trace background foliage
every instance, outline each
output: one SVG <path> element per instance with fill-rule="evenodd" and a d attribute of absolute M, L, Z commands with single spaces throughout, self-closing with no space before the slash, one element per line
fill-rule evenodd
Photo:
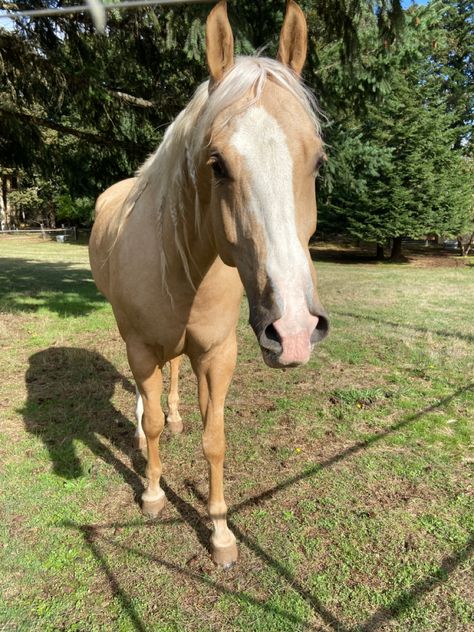
<path fill-rule="evenodd" d="M 329 160 L 319 184 L 320 229 L 325 234 L 343 234 L 380 243 L 431 234 L 458 237 L 472 227 L 472 162 L 474 2 L 466 0 L 432 0 L 425 6 L 413 5 L 403 11 L 398 0 L 301 1 L 310 29 L 308 60 L 304 78 L 315 92 L 325 114 L 324 132 Z M 0 30 L 0 161 L 4 223 L 14 225 L 36 221 L 90 223 L 92 202 L 99 192 L 118 179 L 129 176 L 158 144 L 165 127 L 187 103 L 196 86 L 206 77 L 204 24 L 210 7 L 206 4 L 109 12 L 105 35 L 96 34 L 88 15 L 14 19 L 14 28 Z M 229 4 L 238 54 L 249 54 L 265 46 L 265 55 L 275 55 L 285 2 L 243 2 Z M 56 6 L 54 0 L 22 0 L 2 6 L 9 10 Z"/>

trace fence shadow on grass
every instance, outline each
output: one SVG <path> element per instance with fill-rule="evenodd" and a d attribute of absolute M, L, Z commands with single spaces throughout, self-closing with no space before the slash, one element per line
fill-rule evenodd
<path fill-rule="evenodd" d="M 242 531 L 233 521 L 229 520 L 229 526 L 235 534 L 239 541 L 244 544 L 255 554 L 268 564 L 283 578 L 288 582 L 289 586 L 299 594 L 323 620 L 329 627 L 338 632 L 373 632 L 415 605 L 424 595 L 446 581 L 459 565 L 468 560 L 474 554 L 474 538 L 470 539 L 464 548 L 454 551 L 443 559 L 437 569 L 424 579 L 405 591 L 387 607 L 382 608 L 377 611 L 365 622 L 359 624 L 354 628 L 349 628 L 345 626 L 322 605 L 287 569 L 284 565 L 269 554 L 252 538 Z M 205 499 L 193 484 L 188 484 L 196 497 L 205 505 Z"/>
<path fill-rule="evenodd" d="M 231 589 L 222 582 L 215 581 L 209 575 L 196 572 L 112 539 L 100 533 L 103 529 L 107 529 L 111 525 L 92 525 L 80 524 L 70 521 L 64 521 L 61 525 L 79 533 L 101 567 L 108 580 L 113 593 L 118 597 L 135 630 L 142 632 L 148 628 L 137 613 L 132 600 L 121 587 L 119 582 L 100 546 L 100 541 L 157 565 L 177 575 L 181 575 L 205 585 L 221 594 L 228 595 L 241 602 L 256 606 L 267 612 L 275 614 L 287 620 L 289 625 L 296 624 L 310 630 L 319 631 L 324 629 L 312 625 L 300 618 L 247 593 Z M 251 550 L 283 575 L 289 582 L 291 587 L 303 597 L 321 617 L 327 625 L 336 632 L 374 632 L 415 605 L 422 597 L 448 580 L 450 575 L 463 563 L 472 557 L 474 550 L 474 538 L 471 538 L 465 546 L 442 559 L 437 569 L 405 591 L 387 607 L 380 608 L 366 621 L 349 628 L 345 626 L 319 603 L 281 564 L 273 558 L 257 543 L 232 524 L 232 528 L 242 542 Z M 135 526 L 136 523 L 124 523 L 120 526 Z M 193 508 L 191 513 L 200 516 L 198 511 Z"/>
<path fill-rule="evenodd" d="M 454 331 L 438 330 L 418 325 L 415 325 L 409 322 L 405 323 L 400 323 L 393 321 L 389 321 L 367 314 L 360 314 L 335 310 L 332 310 L 332 314 L 339 316 L 365 320 L 386 325 L 398 329 L 407 329 L 423 333 L 429 333 L 440 336 L 457 338 L 469 342 L 474 342 L 474 335 Z"/>
<path fill-rule="evenodd" d="M 447 581 L 450 575 L 464 562 L 470 559 L 474 553 L 474 538 L 471 538 L 462 549 L 453 551 L 450 555 L 444 557 L 437 569 L 425 578 L 415 584 L 410 588 L 402 592 L 399 597 L 388 606 L 377 611 L 365 622 L 360 626 L 358 626 L 354 632 L 371 632 L 378 630 L 392 619 L 399 616 L 412 607 L 426 594 Z"/>
<path fill-rule="evenodd" d="M 27 430 L 40 437 L 48 448 L 55 472 L 66 478 L 76 478 L 82 474 L 82 466 L 75 452 L 73 441 L 80 440 L 95 454 L 113 467 L 134 490 L 137 499 L 143 488 L 138 472 L 143 473 L 145 463 L 143 457 L 131 447 L 134 425 L 119 412 L 110 401 L 116 382 L 122 383 L 127 390 L 134 391 L 132 384 L 99 354 L 82 349 L 66 348 L 51 348 L 31 356 L 26 378 L 28 390 L 28 400 L 22 412 Z M 276 572 L 311 608 L 324 622 L 326 626 L 339 632 L 352 631 L 334 616 L 288 569 L 284 563 L 270 554 L 252 537 L 232 521 L 232 515 L 272 498 L 278 492 L 372 446 L 384 438 L 405 428 L 428 413 L 444 406 L 463 393 L 474 389 L 474 383 L 469 383 L 445 398 L 359 442 L 328 459 L 310 467 L 267 490 L 232 507 L 229 513 L 229 524 L 242 544 Z M 132 600 L 121 586 L 100 546 L 100 540 L 158 564 L 171 571 L 205 584 L 219 592 L 256 606 L 285 618 L 291 624 L 318 630 L 303 620 L 246 593 L 234 590 L 207 576 L 128 546 L 102 535 L 100 525 L 82 525 L 65 521 L 64 526 L 79 531 L 103 570 L 115 595 L 117 595 L 135 630 L 141 632 L 147 628 L 139 616 Z M 437 571 L 405 592 L 388 608 L 380 609 L 366 622 L 352 629 L 367 631 L 375 630 L 407 609 L 424 594 L 446 580 L 449 574 L 472 554 L 473 543 L 463 550 L 454 552 L 443 561 Z M 173 490 L 167 481 L 163 480 L 162 485 L 168 499 L 181 518 L 164 521 L 170 523 L 185 522 L 193 529 L 204 548 L 208 549 L 210 532 L 205 516 Z M 129 456 L 132 468 L 124 462 L 96 436 L 104 436 L 116 451 Z M 205 506 L 205 500 L 192 482 L 187 482 L 196 497 Z M 136 521 L 130 524 L 146 527 L 148 523 Z"/>
<path fill-rule="evenodd" d="M 426 593 L 447 579 L 449 575 L 465 560 L 473 553 L 473 541 L 460 551 L 455 551 L 443 560 L 437 571 L 405 592 L 387 608 L 379 610 L 366 622 L 353 628 L 348 628 L 340 621 L 303 585 L 290 572 L 283 563 L 271 555 L 254 539 L 240 528 L 232 521 L 231 516 L 248 507 L 259 504 L 273 496 L 278 492 L 300 481 L 313 476 L 323 469 L 331 466 L 370 447 L 385 438 L 407 427 L 427 414 L 444 406 L 465 392 L 474 390 L 474 382 L 462 387 L 443 399 L 405 418 L 363 441 L 357 443 L 331 458 L 317 464 L 267 490 L 232 507 L 229 512 L 229 525 L 240 542 L 246 546 L 258 557 L 269 566 L 295 590 L 321 618 L 327 626 L 338 632 L 349 632 L 357 630 L 368 632 L 375 630 L 409 608 Z M 179 499 L 179 513 L 196 531 L 200 540 L 202 540 L 202 519 L 198 511 L 182 499 Z M 192 481 L 187 481 L 186 485 L 205 508 L 206 500 Z M 170 501 L 175 505 L 177 495 L 168 496 Z"/>
<path fill-rule="evenodd" d="M 353 627 L 347 627 L 324 607 L 286 568 L 281 562 L 273 557 L 251 537 L 229 521 L 230 526 L 241 542 L 285 579 L 290 587 L 299 594 L 322 619 L 327 626 L 337 632 L 374 632 L 415 605 L 422 597 L 449 579 L 450 575 L 464 562 L 472 556 L 474 551 L 474 539 L 470 539 L 462 549 L 455 550 L 443 559 L 436 570 L 426 577 L 401 593 L 390 605 L 379 609 L 367 620 Z M 313 631 L 322 631 L 322 628 L 315 626 L 296 616 L 253 596 L 248 593 L 229 588 L 225 583 L 214 580 L 207 574 L 199 573 L 134 547 L 126 545 L 102 534 L 102 530 L 114 525 L 90 525 L 64 521 L 63 526 L 79 533 L 99 564 L 108 580 L 113 593 L 118 597 L 136 632 L 142 632 L 148 628 L 138 614 L 133 601 L 121 587 L 119 582 L 100 546 L 101 542 L 158 565 L 171 572 L 205 585 L 219 593 L 228 595 L 243 603 L 259 607 L 264 611 L 277 615 L 286 620 L 289 626 L 293 624 Z M 176 506 L 187 523 L 195 529 L 200 540 L 203 532 L 208 536 L 209 531 L 200 513 L 176 494 L 166 485 L 168 499 Z M 193 492 L 201 503 L 205 506 L 205 499 L 195 487 Z M 136 522 L 122 524 L 119 526 L 141 526 Z"/>
<path fill-rule="evenodd" d="M 24 312 L 35 312 L 42 307 L 62 317 L 74 317 L 88 315 L 97 309 L 106 301 L 98 291 L 94 283 L 89 269 L 70 262 L 48 262 L 17 258 L 1 257 L 0 278 L 0 310 L 13 313 Z"/>
<path fill-rule="evenodd" d="M 289 587 L 299 594 L 308 604 L 311 608 L 313 612 L 320 616 L 326 625 L 339 632 L 349 632 L 349 628 L 343 625 L 328 609 L 323 606 L 322 602 L 313 595 L 310 590 L 304 587 L 282 562 L 271 555 L 251 537 L 241 529 L 229 518 L 228 523 L 230 528 L 236 536 L 239 542 L 243 544 L 258 557 L 269 566 L 282 578 L 288 583 Z M 187 481 L 187 485 L 197 499 L 206 507 L 206 499 L 191 481 Z"/>
<path fill-rule="evenodd" d="M 355 443 L 346 449 L 327 459 L 308 467 L 303 471 L 252 497 L 246 499 L 230 508 L 229 513 L 230 516 L 248 507 L 258 505 L 271 498 L 277 493 L 300 481 L 307 479 L 315 475 L 321 470 L 336 464 L 345 459 L 356 454 L 395 433 L 407 427 L 427 414 L 445 406 L 454 399 L 466 392 L 470 391 L 474 391 L 474 382 L 471 382 L 455 391 L 450 395 L 429 406 L 417 412 L 407 416 L 399 422 L 392 424 L 386 428 L 370 436 L 366 439 Z"/>
<path fill-rule="evenodd" d="M 173 573 L 191 579 L 212 589 L 221 594 L 230 596 L 241 602 L 256 606 L 267 612 L 277 615 L 287 620 L 288 624 L 299 625 L 316 632 L 324 630 L 308 624 L 302 619 L 275 606 L 270 605 L 263 599 L 259 599 L 247 593 L 231 589 L 222 582 L 216 581 L 206 574 L 199 573 L 133 547 L 125 545 L 101 534 L 101 531 L 108 525 L 83 525 L 68 521 L 63 521 L 62 526 L 76 531 L 80 533 L 92 554 L 100 565 L 109 582 L 111 588 L 118 597 L 134 628 L 138 632 L 148 629 L 138 614 L 132 600 L 121 587 L 104 554 L 101 550 L 100 543 L 104 543 L 143 559 L 150 563 L 156 564 Z M 191 513 L 200 515 L 193 507 Z M 339 632 L 344 632 L 345 628 L 338 627 Z M 202 518 L 198 519 L 204 524 Z M 123 526 L 129 526 L 126 522 Z"/>

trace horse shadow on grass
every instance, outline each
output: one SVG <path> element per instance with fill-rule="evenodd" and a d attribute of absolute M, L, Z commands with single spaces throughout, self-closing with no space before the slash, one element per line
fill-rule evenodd
<path fill-rule="evenodd" d="M 90 449 L 92 453 L 113 467 L 133 490 L 137 500 L 143 490 L 140 474 L 144 472 L 145 460 L 140 452 L 133 449 L 134 424 L 119 411 L 111 401 L 117 384 L 122 385 L 127 391 L 135 393 L 135 389 L 131 382 L 117 371 L 114 366 L 98 353 L 80 348 L 52 347 L 31 356 L 25 378 L 28 396 L 22 412 L 26 431 L 40 438 L 48 450 L 54 473 L 66 479 L 76 479 L 86 474 L 77 452 L 76 443 L 82 443 Z M 128 466 L 122 459 L 123 455 L 130 460 L 133 468 Z"/>

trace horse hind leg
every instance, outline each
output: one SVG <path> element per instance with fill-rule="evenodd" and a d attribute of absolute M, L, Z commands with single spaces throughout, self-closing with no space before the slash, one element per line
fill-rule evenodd
<path fill-rule="evenodd" d="M 146 470 L 147 486 L 142 496 L 142 509 L 144 514 L 150 517 L 156 517 L 163 508 L 166 501 L 164 492 L 160 486 L 160 481 L 162 470 L 159 448 L 159 441 L 164 425 L 164 415 L 161 405 L 162 381 L 162 373 L 155 356 L 146 345 L 139 343 L 127 343 L 127 352 L 130 366 L 140 393 L 143 405 L 142 427 L 146 439 L 147 455 L 147 465 Z"/>
<path fill-rule="evenodd" d="M 170 361 L 170 388 L 167 401 L 168 401 L 168 414 L 166 419 L 168 427 L 173 434 L 181 433 L 183 430 L 183 424 L 182 419 L 178 410 L 179 400 L 178 385 L 179 373 L 179 369 L 181 361 L 181 357 L 179 356 Z"/>
<path fill-rule="evenodd" d="M 166 417 L 167 424 L 174 435 L 183 432 L 183 425 L 181 416 L 178 409 L 179 403 L 179 392 L 178 388 L 179 374 L 179 369 L 181 361 L 181 356 L 170 361 L 170 388 L 167 401 L 168 403 L 168 414 Z M 144 409 L 143 400 L 137 385 L 136 387 L 136 397 L 135 416 L 137 425 L 134 437 L 134 445 L 135 449 L 140 450 L 146 455 L 146 438 L 142 424 Z"/>
<path fill-rule="evenodd" d="M 144 414 L 143 400 L 137 385 L 136 387 L 136 399 L 135 416 L 137 423 L 137 425 L 134 437 L 134 445 L 135 449 L 140 450 L 146 455 L 146 437 L 142 426 L 143 412 Z"/>

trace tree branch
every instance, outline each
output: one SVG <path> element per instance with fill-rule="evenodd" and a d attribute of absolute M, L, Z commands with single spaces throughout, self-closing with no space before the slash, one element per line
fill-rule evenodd
<path fill-rule="evenodd" d="M 132 151 L 138 151 L 146 153 L 148 148 L 140 144 L 131 141 L 118 139 L 93 132 L 79 129 L 31 114 L 8 109 L 0 106 L 0 116 L 7 118 L 11 118 L 32 124 L 40 127 L 44 127 L 50 129 L 69 135 L 86 140 L 94 144 L 119 146 Z"/>
<path fill-rule="evenodd" d="M 157 103 L 152 101 L 131 95 L 120 91 L 116 91 L 111 89 L 106 89 L 110 94 L 129 104 L 142 108 L 155 108 L 157 105 Z"/>

